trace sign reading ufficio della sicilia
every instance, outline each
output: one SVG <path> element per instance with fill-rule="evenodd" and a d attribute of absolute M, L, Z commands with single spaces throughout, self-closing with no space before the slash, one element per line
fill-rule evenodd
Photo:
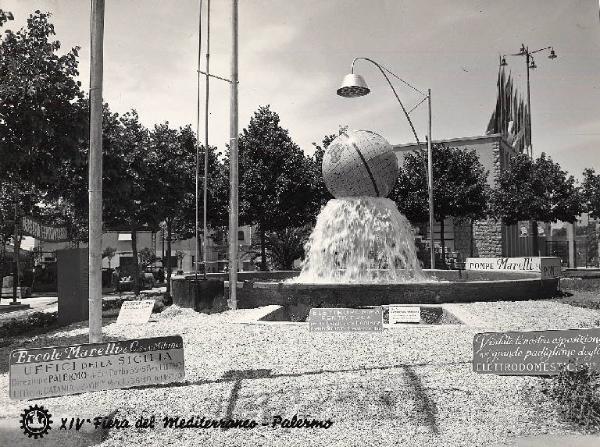
<path fill-rule="evenodd" d="M 86 392 L 172 382 L 185 378 L 183 343 L 181 336 L 160 337 L 101 343 L 15 350 L 10 353 L 9 374 L 9 394 L 11 399 L 29 399 L 65 395 Z"/>

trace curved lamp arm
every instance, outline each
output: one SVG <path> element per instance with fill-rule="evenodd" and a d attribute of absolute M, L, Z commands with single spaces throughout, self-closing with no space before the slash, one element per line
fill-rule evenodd
<path fill-rule="evenodd" d="M 380 65 L 380 64 L 369 58 L 363 57 L 358 57 L 353 60 L 351 67 L 351 73 L 354 73 L 354 66 L 357 60 L 364 60 L 370 62 L 376 66 L 380 71 L 386 80 L 388 84 L 392 90 L 404 113 L 408 121 L 414 135 L 417 143 L 417 147 L 420 147 L 420 141 L 416 132 L 413 124 L 407 111 L 399 97 L 390 80 L 386 73 L 387 72 L 391 74 L 395 77 L 403 82 L 408 85 L 419 93 L 424 94 L 401 79 L 396 75 L 388 69 Z"/>

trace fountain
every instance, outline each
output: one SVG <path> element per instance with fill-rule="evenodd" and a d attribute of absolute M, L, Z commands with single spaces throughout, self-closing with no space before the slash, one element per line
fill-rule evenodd
<path fill-rule="evenodd" d="M 297 283 L 352 283 L 357 284 L 394 283 L 424 281 L 428 278 L 423 272 L 416 255 L 413 230 L 407 219 L 398 211 L 394 202 L 387 198 L 364 197 L 349 197 L 330 200 L 320 213 L 313 231 L 306 246 L 306 255 L 300 275 L 290 281 Z"/>
<path fill-rule="evenodd" d="M 558 280 L 540 280 L 539 275 L 510 272 L 491 272 L 456 270 L 422 270 L 416 255 L 413 229 L 408 221 L 398 210 L 394 202 L 386 198 L 394 185 L 398 174 L 397 158 L 390 144 L 381 136 L 371 131 L 360 130 L 343 133 L 331 143 L 324 154 L 322 170 L 325 184 L 334 197 L 321 211 L 306 246 L 306 257 L 298 275 L 291 272 L 287 280 L 267 281 L 265 277 L 247 280 L 238 292 L 240 307 L 255 307 L 267 304 L 277 304 L 285 306 L 332 307 L 376 306 L 391 304 L 422 304 L 540 298 L 552 296 L 557 292 Z"/>
<path fill-rule="evenodd" d="M 360 130 L 343 133 L 331 143 L 324 155 L 322 170 L 326 186 L 334 196 L 321 211 L 306 246 L 306 255 L 301 272 L 239 272 L 237 297 L 239 308 L 250 308 L 273 304 L 289 308 L 382 306 L 390 304 L 408 304 L 433 305 L 441 303 L 510 300 L 541 299 L 557 296 L 559 278 L 541 279 L 540 274 L 508 271 L 440 270 L 422 270 L 416 255 L 413 230 L 409 222 L 398 210 L 394 202 L 386 198 L 393 187 L 398 175 L 397 158 L 390 144 L 383 137 L 373 132 Z M 213 295 L 197 296 L 192 286 L 193 277 L 176 278 L 172 281 L 174 302 L 181 305 L 195 308 L 210 307 L 217 294 L 222 298 L 227 296 L 226 273 L 206 275 L 220 284 Z"/>

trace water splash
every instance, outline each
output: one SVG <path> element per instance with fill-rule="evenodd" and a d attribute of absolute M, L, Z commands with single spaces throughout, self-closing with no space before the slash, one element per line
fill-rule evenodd
<path fill-rule="evenodd" d="M 306 255 L 300 275 L 291 281 L 297 283 L 394 283 L 431 281 L 423 272 L 416 255 L 413 229 L 406 217 L 401 214 L 392 200 L 386 198 L 366 197 L 331 199 L 320 212 L 314 229 L 305 247 Z"/>

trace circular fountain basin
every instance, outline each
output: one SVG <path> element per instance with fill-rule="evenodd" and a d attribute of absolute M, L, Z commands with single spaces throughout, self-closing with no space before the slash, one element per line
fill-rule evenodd
<path fill-rule="evenodd" d="M 265 281 L 264 279 L 244 282 L 237 292 L 238 306 L 246 308 L 275 304 L 284 306 L 302 304 L 312 307 L 373 306 L 391 304 L 423 304 L 488 301 L 544 299 L 550 298 L 557 295 L 559 290 L 559 278 L 541 280 L 539 273 L 467 271 L 455 270 L 424 270 L 425 274 L 430 277 L 432 281 L 378 284 L 365 284 L 347 283 L 343 284 L 321 283 L 298 283 L 287 281 Z"/>

